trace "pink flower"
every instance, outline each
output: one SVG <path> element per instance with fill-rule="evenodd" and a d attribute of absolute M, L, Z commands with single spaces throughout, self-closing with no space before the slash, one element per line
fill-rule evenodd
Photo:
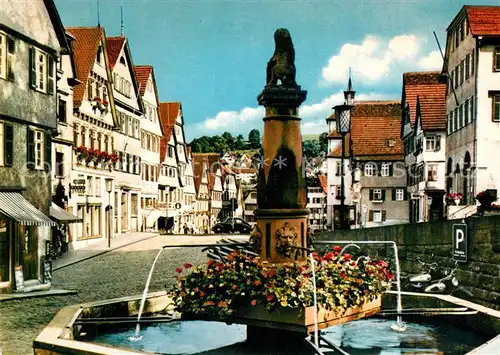
<path fill-rule="evenodd" d="M 251 301 L 251 305 L 255 307 L 257 305 L 257 301 L 254 299 Z"/>
<path fill-rule="evenodd" d="M 351 255 L 347 253 L 345 255 L 344 253 L 344 258 L 346 261 L 351 260 Z"/>
<path fill-rule="evenodd" d="M 340 252 L 341 251 L 341 247 L 339 246 L 334 246 L 333 250 L 336 252 Z"/>

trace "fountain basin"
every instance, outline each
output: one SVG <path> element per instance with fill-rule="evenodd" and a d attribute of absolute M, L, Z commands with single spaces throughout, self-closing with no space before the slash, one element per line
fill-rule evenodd
<path fill-rule="evenodd" d="M 140 306 L 141 296 L 123 298 L 72 306 L 62 309 L 39 335 L 34 342 L 34 353 L 38 355 L 77 354 L 101 354 L 105 355 L 118 354 L 148 354 L 145 352 L 124 347 L 131 345 L 117 343 L 121 345 L 95 342 L 95 334 L 91 334 L 95 326 L 91 327 L 83 322 L 86 319 L 95 318 L 101 319 L 121 317 L 125 318 L 130 317 L 127 325 L 108 324 L 101 328 L 97 327 L 101 335 L 109 331 L 117 333 L 124 332 L 132 332 L 135 327 L 135 321 Z M 165 320 L 164 311 L 172 303 L 166 292 L 156 292 L 148 295 L 144 308 L 144 320 L 154 320 L 156 316 L 158 320 L 154 325 Z M 244 342 L 240 334 L 243 330 L 244 325 L 232 325 L 240 328 L 232 330 L 232 334 L 236 334 L 232 340 L 227 343 L 228 347 L 222 347 L 205 353 L 222 354 L 268 354 L 258 350 L 254 352 L 247 352 L 248 348 L 258 344 Z M 482 311 L 474 316 L 466 316 L 475 319 L 476 324 L 492 324 L 500 319 L 499 312 L 462 300 L 456 302 L 467 302 L 468 307 L 476 307 Z M 500 337 L 487 341 L 491 337 L 482 337 L 484 344 L 476 344 L 478 350 L 473 350 L 470 354 L 489 354 L 483 349 L 498 349 L 500 345 Z M 411 303 L 411 299 L 424 299 L 427 305 L 441 306 L 442 302 L 447 302 L 449 308 L 450 302 L 440 298 L 445 296 L 433 297 L 429 295 L 425 298 L 407 294 L 408 300 L 404 299 L 405 308 Z M 286 335 L 287 340 L 296 339 L 296 343 L 304 343 L 305 332 L 290 332 Z M 382 302 L 385 308 L 394 307 L 394 295 L 385 293 Z M 252 325 L 248 325 L 247 330 L 257 327 L 260 332 L 268 334 L 272 329 L 259 328 L 255 325 L 262 326 L 265 321 L 257 321 Z M 178 320 L 180 329 L 192 321 Z M 221 332 L 226 324 L 220 323 L 213 326 Z M 494 336 L 495 329 L 490 327 L 488 331 Z M 365 320 L 347 323 L 348 328 L 352 324 L 365 321 Z M 421 321 L 430 318 L 420 317 L 417 323 Z M 144 330 L 147 330 L 147 326 L 143 325 Z M 305 355 L 307 352 L 298 352 Z M 464 316 L 458 318 L 463 320 Z M 370 325 L 367 329 L 371 329 Z"/>

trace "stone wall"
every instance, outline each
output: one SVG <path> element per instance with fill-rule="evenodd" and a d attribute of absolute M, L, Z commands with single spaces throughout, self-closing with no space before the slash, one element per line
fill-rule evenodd
<path fill-rule="evenodd" d="M 452 256 L 452 225 L 461 221 L 438 221 L 416 224 L 406 224 L 381 227 L 342 231 L 326 232 L 315 236 L 315 241 L 328 240 L 368 240 L 393 241 L 397 242 L 402 272 L 409 272 L 418 270 L 418 259 L 425 262 L 437 262 L 440 266 L 453 267 L 454 263 Z M 500 215 L 489 215 L 491 216 L 471 217 L 464 220 L 468 227 L 468 263 L 458 265 L 457 276 L 462 286 L 473 293 L 474 297 L 471 301 L 500 311 Z M 370 254 L 380 257 L 392 257 L 393 253 L 390 247 L 367 247 Z"/>

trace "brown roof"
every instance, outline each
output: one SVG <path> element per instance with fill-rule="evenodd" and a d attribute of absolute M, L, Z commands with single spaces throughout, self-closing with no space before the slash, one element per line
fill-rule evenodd
<path fill-rule="evenodd" d="M 410 119 L 412 124 L 414 124 L 416 118 L 417 96 L 435 96 L 440 98 L 442 95 L 446 93 L 446 77 L 439 72 L 435 71 L 436 72 L 409 72 L 403 74 L 403 100 L 409 103 L 408 104 L 410 109 Z"/>
<path fill-rule="evenodd" d="M 214 188 L 215 183 L 216 175 L 215 173 L 209 173 L 208 178 L 208 186 L 209 192 L 212 192 Z"/>
<path fill-rule="evenodd" d="M 369 156 L 375 159 L 392 159 L 394 155 L 399 159 L 403 157 L 403 153 L 402 144 L 400 136 L 401 122 L 401 107 L 399 101 L 361 101 L 356 103 L 351 114 L 351 129 L 350 133 L 346 135 L 345 150 L 345 157 L 349 157 L 349 146 L 352 146 L 352 153 L 356 159 L 361 159 L 365 156 Z M 329 153 L 328 157 L 341 157 L 341 144 L 335 149 Z M 389 145 L 390 140 L 394 143 L 392 147 Z"/>
<path fill-rule="evenodd" d="M 193 161 L 193 171 L 194 183 L 197 195 L 199 192 L 201 181 L 203 170 L 203 164 L 205 161 L 208 165 L 208 160 L 206 156 L 202 154 L 197 153 L 193 153 L 192 155 Z"/>
<path fill-rule="evenodd" d="M 470 30 L 473 35 L 500 35 L 500 6 L 465 6 L 470 27 Z"/>
<path fill-rule="evenodd" d="M 101 40 L 105 38 L 105 33 L 103 27 L 69 27 L 65 29 L 76 39 L 73 42 L 73 48 L 77 79 L 83 83 L 74 87 L 73 98 L 75 108 L 81 105 L 86 90 L 89 74 L 95 63 L 97 52 Z"/>
<path fill-rule="evenodd" d="M 148 80 L 150 76 L 152 70 L 152 66 L 146 65 L 142 65 L 138 66 L 135 66 L 134 69 L 135 74 L 140 91 L 140 95 L 143 96 L 145 92 L 147 85 Z"/>
<path fill-rule="evenodd" d="M 123 46 L 125 42 L 125 37 L 108 37 L 107 40 L 107 44 L 108 56 L 111 69 L 113 69 L 120 54 L 122 50 Z"/>
<path fill-rule="evenodd" d="M 328 187 L 327 181 L 327 177 L 324 175 L 319 175 L 319 181 L 324 193 L 326 194 L 327 192 L 327 185 Z"/>
<path fill-rule="evenodd" d="M 175 110 L 175 106 L 174 103 L 165 103 L 159 103 L 159 117 L 163 133 L 163 139 L 160 140 L 160 161 L 163 161 L 166 155 L 168 144 L 172 135 L 177 113 L 174 114 Z"/>
<path fill-rule="evenodd" d="M 429 130 L 438 129 L 442 130 L 446 129 L 446 87 L 444 87 L 441 93 L 433 95 L 425 96 L 419 96 L 418 100 L 420 108 L 421 125 L 423 130 Z"/>

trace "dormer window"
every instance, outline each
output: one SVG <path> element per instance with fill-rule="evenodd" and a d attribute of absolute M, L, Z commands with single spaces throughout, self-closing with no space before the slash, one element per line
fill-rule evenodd
<path fill-rule="evenodd" d="M 98 48 L 96 58 L 97 63 L 101 65 L 103 64 L 103 47 L 100 45 Z"/>
<path fill-rule="evenodd" d="M 393 147 L 395 146 L 395 140 L 391 139 L 387 140 L 387 146 L 392 148 Z"/>

